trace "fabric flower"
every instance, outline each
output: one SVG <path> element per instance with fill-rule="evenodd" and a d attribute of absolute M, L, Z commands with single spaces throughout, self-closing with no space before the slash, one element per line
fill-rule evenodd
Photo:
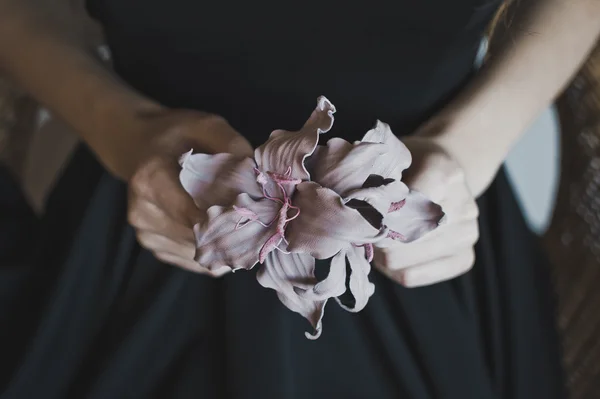
<path fill-rule="evenodd" d="M 255 150 L 254 159 L 240 159 L 228 154 L 187 154 L 182 157 L 181 182 L 201 210 L 206 210 L 206 220 L 195 227 L 197 246 L 196 261 L 211 270 L 227 266 L 233 269 L 249 269 L 259 263 L 263 265 L 257 273 L 258 282 L 265 287 L 274 289 L 282 303 L 291 310 L 299 313 L 310 321 L 315 331 L 309 338 L 315 339 L 321 334 L 323 311 L 328 299 L 335 298 L 345 309 L 355 312 L 364 308 L 375 288 L 368 278 L 375 244 L 385 246 L 396 240 L 407 242 L 414 240 L 436 227 L 443 214 L 440 207 L 416 192 L 411 192 L 401 180 L 403 171 L 411 164 L 411 153 L 393 134 L 388 125 L 380 122 L 364 136 L 363 140 L 352 144 L 339 138 L 333 138 L 324 146 L 318 146 L 319 136 L 332 128 L 335 108 L 325 97 L 319 97 L 315 111 L 302 128 L 295 132 L 280 130 L 274 131 L 267 142 Z M 331 259 L 329 274 L 320 282 L 315 277 L 315 259 Z M 344 304 L 337 298 L 348 291 L 354 299 L 353 304 Z M 347 264 L 351 273 L 347 277 Z"/>
<path fill-rule="evenodd" d="M 383 247 L 389 245 L 391 240 L 406 242 L 414 241 L 437 227 L 444 214 L 440 206 L 434 203 L 418 192 L 409 189 L 401 180 L 403 171 L 409 167 L 412 161 L 411 154 L 404 144 L 395 136 L 387 124 L 377 120 L 376 126 L 364 135 L 362 141 L 351 144 L 342 139 L 336 138 L 329 141 L 326 147 L 320 148 L 312 162 L 314 166 L 313 179 L 320 184 L 333 189 L 347 200 L 356 200 L 367 203 L 377 210 L 383 219 L 382 224 L 388 229 L 386 239 L 376 245 Z"/>
<path fill-rule="evenodd" d="M 346 208 L 354 208 L 381 233 L 371 242 L 348 237 L 341 248 L 333 244 L 327 228 L 322 228 L 317 218 L 301 214 L 290 226 L 288 233 L 291 251 L 308 252 L 319 260 L 333 255 L 329 276 L 310 290 L 296 289 L 303 298 L 317 301 L 339 296 L 340 287 L 331 280 L 346 282 L 346 263 L 350 270 L 348 289 L 355 299 L 353 306 L 340 305 L 349 311 L 357 312 L 363 309 L 374 290 L 368 279 L 375 243 L 379 246 L 388 246 L 394 241 L 411 242 L 437 227 L 444 214 L 440 206 L 430 201 L 420 193 L 410 190 L 401 180 L 403 171 L 409 167 L 412 160 L 409 150 L 392 132 L 388 125 L 378 121 L 375 127 L 364 135 L 362 140 L 353 144 L 338 138 L 333 138 L 323 147 L 319 147 L 310 163 L 312 167 L 312 177 L 315 182 L 336 192 Z M 356 222 L 342 223 L 337 226 L 350 233 Z"/>
<path fill-rule="evenodd" d="M 255 150 L 254 159 L 246 158 L 240 159 L 230 154 L 185 154 L 181 160 L 182 170 L 180 176 L 181 184 L 193 198 L 200 209 L 207 210 L 207 220 L 195 229 L 197 233 L 197 248 L 196 261 L 213 271 L 225 265 L 235 269 L 250 269 L 258 262 L 263 263 L 269 253 L 285 242 L 284 234 L 287 223 L 299 215 L 299 209 L 292 204 L 292 197 L 298 184 L 311 178 L 304 165 L 304 160 L 314 152 L 320 136 L 332 127 L 335 108 L 326 98 L 321 97 L 314 112 L 302 128 L 296 132 L 277 130 L 273 132 L 267 142 Z M 246 237 L 250 231 L 259 233 Z"/>

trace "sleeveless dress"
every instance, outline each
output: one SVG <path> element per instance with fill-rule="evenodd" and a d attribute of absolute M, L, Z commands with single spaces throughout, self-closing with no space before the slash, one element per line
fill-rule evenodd
<path fill-rule="evenodd" d="M 0 299 L 0 377 L 1 399 L 227 398 L 232 399 L 294 398 L 389 399 L 552 399 L 564 396 L 548 268 L 533 234 L 528 230 L 503 171 L 479 202 L 481 238 L 476 248 L 477 260 L 474 270 L 454 280 L 423 288 L 407 289 L 372 270 L 375 293 L 362 313 L 351 314 L 333 305 L 327 307 L 323 334 L 316 342 L 305 339 L 308 322 L 279 303 L 275 293 L 258 285 L 254 270 L 214 279 L 162 264 L 137 245 L 133 230 L 126 222 L 126 186 L 109 175 L 84 146 L 75 153 L 49 199 L 46 215 L 38 221 L 24 205 L 15 185 L 2 175 Z M 305 1 L 88 0 L 89 11 L 104 26 L 118 74 L 134 88 L 168 106 L 197 109 L 222 115 L 255 145 L 263 143 L 274 128 L 298 129 L 319 95 L 326 95 L 338 108 L 333 135 L 357 140 L 379 119 L 389 124 L 397 135 L 409 134 L 450 100 L 475 72 L 474 62 L 485 27 L 501 3 L 496 0 L 435 0 Z"/>

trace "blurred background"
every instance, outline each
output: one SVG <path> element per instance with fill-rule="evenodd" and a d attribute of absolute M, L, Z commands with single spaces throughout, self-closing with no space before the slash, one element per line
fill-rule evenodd
<path fill-rule="evenodd" d="M 507 160 L 506 165 L 510 180 L 514 187 L 518 198 L 530 227 L 539 234 L 543 234 L 549 226 L 556 198 L 559 180 L 560 160 L 560 130 L 555 107 L 545 111 L 513 149 Z"/>

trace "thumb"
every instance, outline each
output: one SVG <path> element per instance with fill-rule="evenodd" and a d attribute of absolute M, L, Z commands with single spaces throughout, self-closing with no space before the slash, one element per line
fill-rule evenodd
<path fill-rule="evenodd" d="M 208 126 L 204 126 L 198 131 L 203 135 L 210 134 L 210 140 L 202 140 L 200 151 L 207 153 L 229 153 L 244 157 L 252 157 L 254 153 L 254 149 L 247 139 L 239 133 L 226 121 L 220 118 L 213 118 L 207 122 Z"/>

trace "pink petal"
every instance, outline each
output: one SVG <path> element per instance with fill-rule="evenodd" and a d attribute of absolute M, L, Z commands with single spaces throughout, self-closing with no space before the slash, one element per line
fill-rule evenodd
<path fill-rule="evenodd" d="M 296 288 L 295 291 L 303 298 L 309 300 L 324 300 L 342 295 L 346 290 L 346 256 L 344 251 L 341 251 L 332 258 L 329 273 L 327 277 L 312 287 L 312 289 L 306 289 Z"/>
<path fill-rule="evenodd" d="M 320 186 L 313 182 L 304 182 L 297 186 L 296 194 L 293 199 L 294 206 L 300 207 L 300 215 L 288 224 L 286 236 L 289 242 L 289 250 L 295 252 L 306 252 L 318 259 L 323 259 L 331 257 L 351 243 L 362 243 L 373 242 L 381 238 L 379 229 L 374 227 L 356 210 L 344 205 L 341 197 L 332 190 Z"/>
<path fill-rule="evenodd" d="M 351 200 L 358 200 L 366 202 L 375 208 L 380 213 L 383 215 L 387 214 L 392 204 L 399 202 L 405 199 L 409 191 L 408 187 L 400 181 L 394 181 L 390 183 L 376 187 L 361 188 L 350 192 L 344 199 L 345 203 Z"/>
<path fill-rule="evenodd" d="M 333 124 L 335 108 L 325 97 L 319 97 L 316 108 L 304 126 L 298 131 L 294 132 L 279 130 L 272 132 L 268 141 L 255 150 L 255 158 L 259 171 L 285 174 L 291 168 L 289 176 L 294 179 L 305 181 L 311 178 L 304 164 L 305 159 L 312 154 L 316 147 L 321 133 L 329 131 Z"/>
<path fill-rule="evenodd" d="M 384 153 L 383 146 L 362 145 L 360 144 L 354 145 L 340 138 L 332 138 L 327 142 L 326 146 L 320 146 L 310 161 L 312 173 L 312 179 L 323 186 L 330 188 L 342 196 L 346 195 L 349 191 L 361 188 L 366 179 L 373 173 L 370 169 L 369 164 L 372 163 L 371 159 Z"/>
<path fill-rule="evenodd" d="M 345 197 L 350 191 L 359 189 L 370 175 L 377 175 L 399 181 L 402 177 L 402 172 L 411 162 L 410 153 L 401 141 L 392 134 L 388 125 L 378 122 L 375 128 L 368 132 L 362 142 L 351 144 L 339 138 L 334 138 L 328 141 L 327 145 L 319 148 L 314 157 L 310 162 L 313 172 L 313 180 L 326 187 L 330 188 Z"/>
<path fill-rule="evenodd" d="M 396 235 L 397 240 L 405 242 L 410 242 L 419 238 L 438 227 L 440 221 L 444 215 L 441 206 L 431 201 L 421 193 L 414 191 L 410 191 L 405 201 L 404 205 L 395 211 L 387 213 L 384 217 L 383 223 L 390 229 L 391 236 Z M 376 244 L 382 247 L 389 244 L 390 238 Z"/>
<path fill-rule="evenodd" d="M 380 159 L 379 164 L 381 168 L 378 173 L 383 176 L 397 180 L 401 180 L 402 176 L 402 171 L 406 169 L 411 165 L 412 159 L 411 153 L 408 149 L 394 134 L 391 130 L 389 125 L 378 120 L 375 127 L 366 133 L 361 142 L 380 143 L 384 144 L 390 149 L 386 155 L 387 159 Z"/>
<path fill-rule="evenodd" d="M 307 319 L 312 325 L 315 331 L 312 335 L 307 332 L 306 337 L 310 339 L 317 339 L 320 335 L 322 331 L 322 320 L 324 309 L 327 299 L 321 300 L 316 300 L 306 299 L 296 293 L 295 288 L 300 287 L 307 289 L 315 284 L 317 281 L 314 275 L 315 263 L 315 259 L 306 254 L 285 254 L 279 251 L 275 251 L 270 253 L 266 259 L 265 263 L 259 270 L 257 274 L 257 280 L 263 287 L 270 288 L 276 291 L 281 302 L 289 309 L 300 314 Z"/>
<path fill-rule="evenodd" d="M 267 224 L 276 218 L 281 204 L 266 199 L 254 200 L 246 193 L 238 195 L 235 204 L 236 208 L 245 209 L 242 215 L 232 207 L 212 206 L 207 210 L 208 220 L 204 225 L 196 229 L 197 243 L 196 260 L 203 266 L 211 270 L 215 270 L 223 266 L 228 266 L 234 269 L 251 269 L 259 260 L 259 254 L 264 246 L 276 233 L 277 223 L 273 222 L 268 228 L 257 221 L 249 221 L 238 228 L 238 223 L 245 218 L 248 210 L 257 215 L 260 222 Z"/>
<path fill-rule="evenodd" d="M 342 308 L 351 312 L 359 312 L 365 307 L 369 299 L 373 294 L 375 289 L 374 284 L 369 281 L 368 277 L 371 267 L 367 260 L 364 247 L 352 247 L 345 252 L 351 271 L 349 286 L 349 289 L 355 299 L 355 303 L 353 307 L 349 307 L 341 303 L 341 302 L 337 297 L 336 299 Z"/>
<path fill-rule="evenodd" d="M 227 206 L 234 202 L 238 194 L 244 192 L 255 198 L 262 198 L 262 192 L 256 181 L 256 175 L 254 171 L 255 163 L 250 157 L 241 159 L 231 154 L 192 154 L 191 152 L 183 155 L 180 162 L 182 167 L 180 174 L 180 181 L 185 190 L 190 194 L 200 209 L 205 210 L 214 205 Z"/>
<path fill-rule="evenodd" d="M 322 146 L 315 155 L 315 159 L 311 161 L 313 174 L 312 175 L 313 180 L 326 187 L 330 188 L 344 197 L 351 191 L 361 188 L 366 180 L 372 175 L 379 175 L 381 168 L 377 168 L 377 159 L 381 157 L 385 157 L 388 150 L 384 144 L 370 143 L 362 143 L 352 144 L 340 138 L 333 138 L 328 141 L 326 146 Z"/>
<path fill-rule="evenodd" d="M 265 261 L 267 256 L 276 249 L 283 240 L 283 235 L 277 231 L 264 243 L 259 252 L 259 262 L 262 263 Z"/>

